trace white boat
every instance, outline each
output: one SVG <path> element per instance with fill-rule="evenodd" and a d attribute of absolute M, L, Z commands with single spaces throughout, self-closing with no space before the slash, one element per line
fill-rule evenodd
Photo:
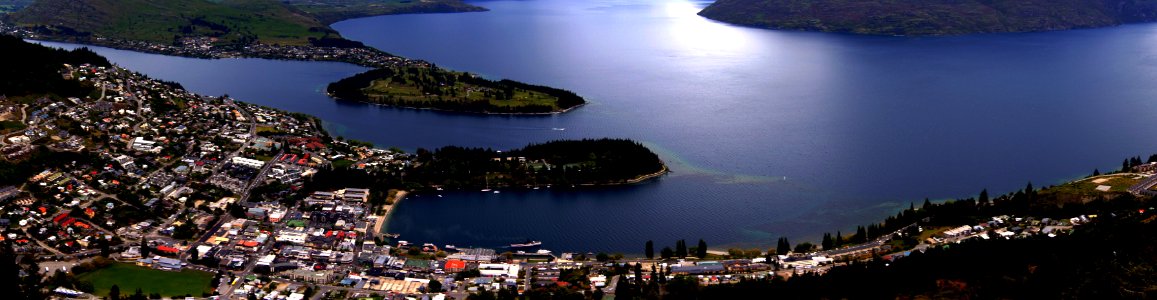
<path fill-rule="evenodd" d="M 527 248 L 540 246 L 542 244 L 541 241 L 529 241 L 525 243 L 520 243 L 510 244 L 510 248 Z"/>

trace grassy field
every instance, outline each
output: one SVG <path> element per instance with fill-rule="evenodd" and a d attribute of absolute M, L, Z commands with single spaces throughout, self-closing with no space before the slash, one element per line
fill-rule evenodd
<path fill-rule="evenodd" d="M 1117 195 L 1127 193 L 1127 189 L 1141 180 L 1136 175 L 1108 175 L 1089 179 L 1084 179 L 1042 189 L 1039 193 L 1042 199 L 1051 199 L 1060 203 L 1074 203 L 1079 202 L 1083 203 L 1098 199 L 1111 199 Z M 1095 188 L 1101 185 L 1107 185 L 1111 187 L 1107 192 L 1098 191 Z"/>
<path fill-rule="evenodd" d="M 145 294 L 158 293 L 163 296 L 182 296 L 187 294 L 196 297 L 200 297 L 202 293 L 211 291 L 209 284 L 213 277 L 212 273 L 190 270 L 184 270 L 180 272 L 164 271 L 141 267 L 132 264 L 122 263 L 116 263 L 106 268 L 80 275 L 78 280 L 91 282 L 95 289 L 95 294 L 99 296 L 106 296 L 113 284 L 118 285 L 122 295 L 133 294 L 139 287 Z"/>
<path fill-rule="evenodd" d="M 506 100 L 493 97 L 487 97 L 484 92 L 477 92 L 483 88 L 459 82 L 451 86 L 441 87 L 442 92 L 450 95 L 441 97 L 427 94 L 421 91 L 420 87 L 410 82 L 400 83 L 390 80 L 376 80 L 364 91 L 371 98 L 388 96 L 407 101 L 433 102 L 438 101 L 457 101 L 461 99 L 476 100 L 486 100 L 492 105 L 500 107 L 517 107 L 533 105 L 552 107 L 558 109 L 557 98 L 543 93 L 519 89 L 515 90 L 512 99 Z"/>

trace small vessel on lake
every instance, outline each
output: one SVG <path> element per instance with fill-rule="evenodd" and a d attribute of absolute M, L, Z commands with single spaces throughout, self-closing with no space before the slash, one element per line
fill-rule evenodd
<path fill-rule="evenodd" d="M 510 244 L 510 248 L 531 248 L 541 246 L 541 241 L 528 241 L 524 243 L 518 243 Z"/>

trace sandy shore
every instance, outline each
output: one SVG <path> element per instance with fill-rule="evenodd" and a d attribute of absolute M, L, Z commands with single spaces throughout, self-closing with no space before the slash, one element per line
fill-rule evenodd
<path fill-rule="evenodd" d="M 392 214 L 395 206 L 409 193 L 403 190 L 398 190 L 393 199 L 393 205 L 384 205 L 384 215 L 376 215 L 376 220 L 373 231 L 375 235 L 382 234 L 382 229 Z"/>

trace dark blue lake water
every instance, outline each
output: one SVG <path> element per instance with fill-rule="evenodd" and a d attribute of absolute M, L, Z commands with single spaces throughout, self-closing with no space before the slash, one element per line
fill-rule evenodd
<path fill-rule="evenodd" d="M 174 80 L 201 94 L 228 94 L 244 101 L 321 116 L 334 134 L 407 149 L 455 144 L 506 149 L 557 138 L 618 137 L 640 140 L 658 151 L 675 172 L 654 182 L 635 186 L 579 191 L 504 191 L 498 195 L 474 191 L 414 196 L 403 201 L 387 227 L 409 241 L 459 245 L 498 246 L 527 239 L 542 240 L 548 249 L 638 253 L 649 238 L 664 246 L 680 238 L 706 240 L 711 246 L 768 246 L 780 235 L 800 240 L 874 221 L 925 198 L 968 197 L 987 187 L 993 194 L 1011 191 L 1030 181 L 1039 186 L 1057 183 L 1093 172 L 1115 168 L 1123 157 L 1157 152 L 1157 123 L 1157 24 L 1064 32 L 920 38 L 858 36 L 764 30 L 720 24 L 694 15 L 706 3 L 677 0 L 569 1 L 479 1 L 490 13 L 385 16 L 346 21 L 334 25 L 343 35 L 391 53 L 428 60 L 444 67 L 570 89 L 590 99 L 591 104 L 563 115 L 540 117 L 481 116 L 387 108 L 329 100 L 321 91 L 325 84 L 364 69 L 346 64 L 245 59 L 199 60 L 97 48 L 114 62 L 158 78 Z"/>

